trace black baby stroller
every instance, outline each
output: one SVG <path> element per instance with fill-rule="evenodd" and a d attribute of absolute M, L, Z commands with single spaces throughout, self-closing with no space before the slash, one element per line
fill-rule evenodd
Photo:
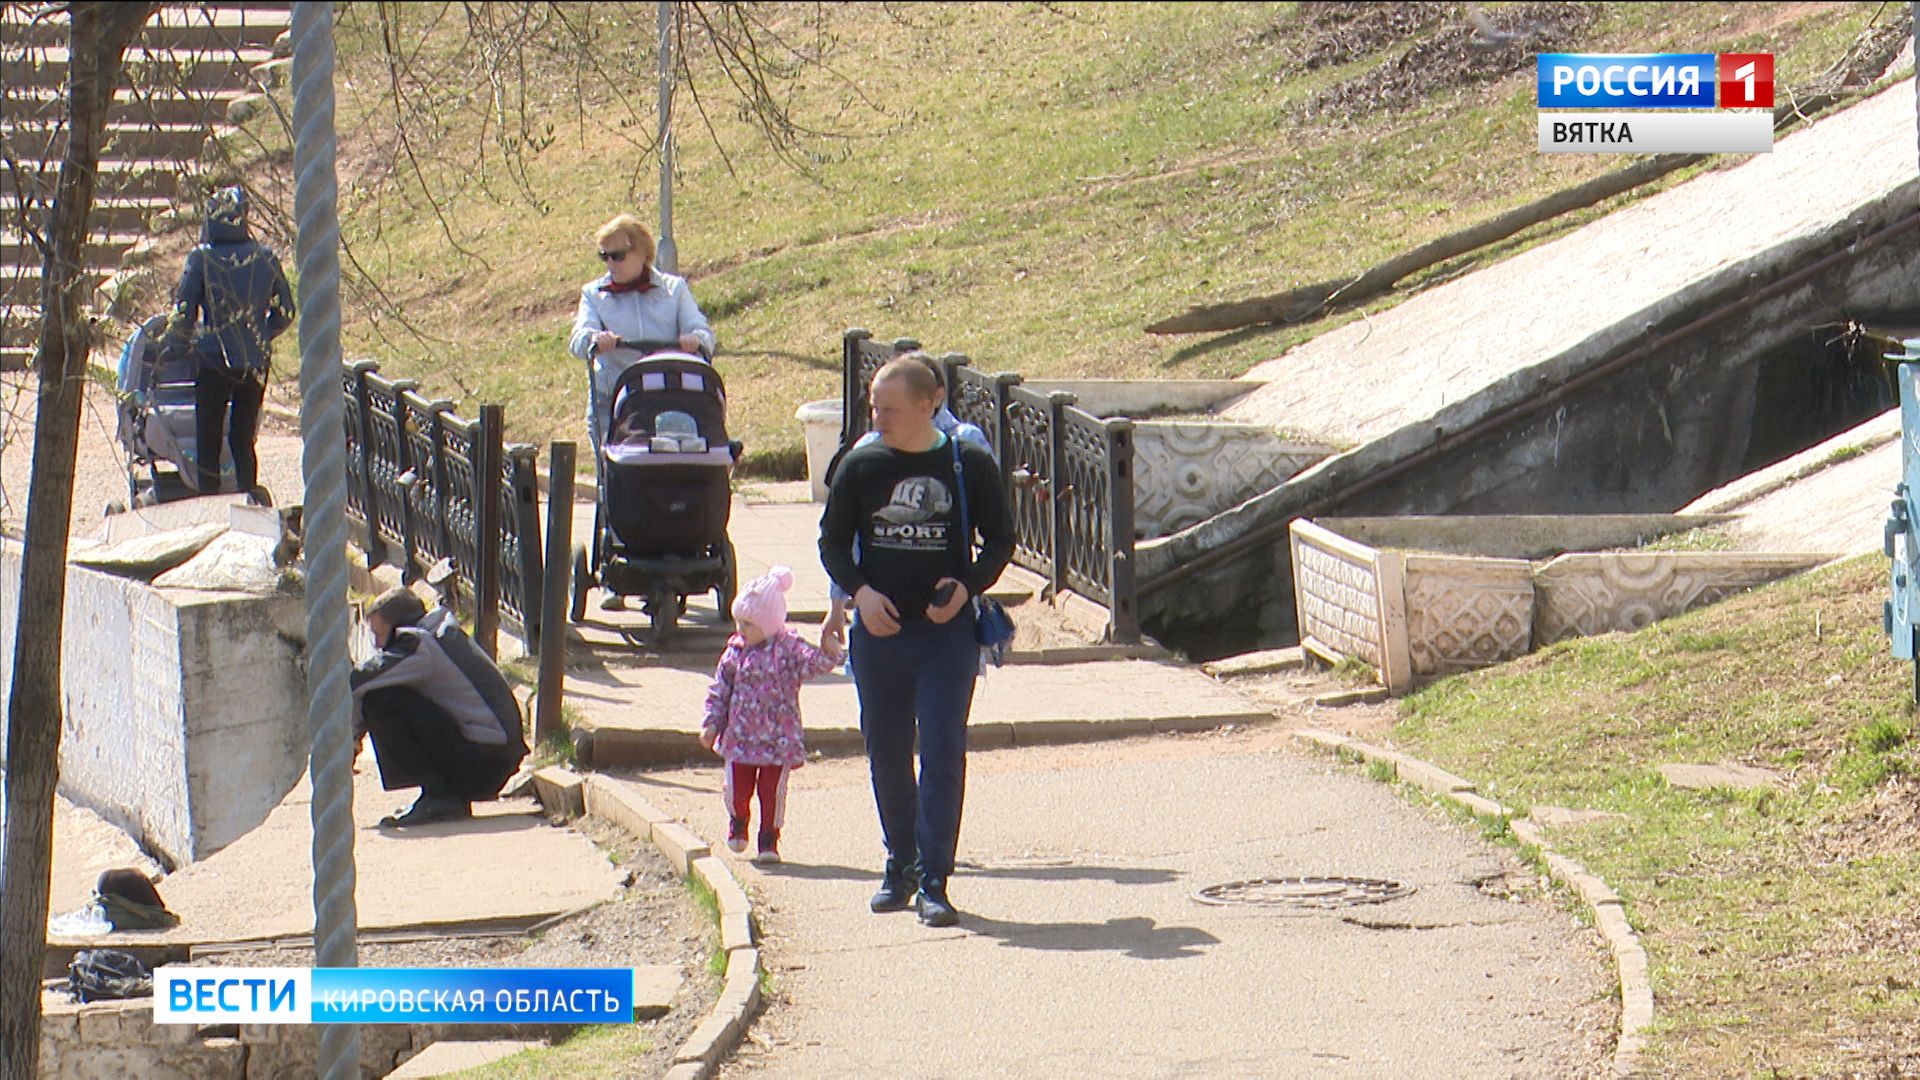
<path fill-rule="evenodd" d="M 123 350 L 118 369 L 117 437 L 127 457 L 129 504 L 135 507 L 200 495 L 196 452 L 195 360 L 190 351 L 162 361 L 160 341 L 167 317 L 154 315 L 136 330 Z M 221 445 L 220 491 L 238 491 L 230 451 Z"/>
<path fill-rule="evenodd" d="M 727 619 L 738 585 L 737 559 L 727 531 L 731 505 L 730 476 L 741 449 L 725 432 L 725 384 L 710 363 L 671 344 L 622 340 L 621 347 L 652 353 L 621 373 L 609 403 L 600 403 L 596 389 L 590 389 L 598 489 L 592 544 L 574 546 L 570 617 L 577 623 L 584 619 L 588 590 L 596 585 L 620 597 L 639 596 L 651 621 L 655 647 L 664 647 L 692 595 L 713 590 L 722 619 Z"/>

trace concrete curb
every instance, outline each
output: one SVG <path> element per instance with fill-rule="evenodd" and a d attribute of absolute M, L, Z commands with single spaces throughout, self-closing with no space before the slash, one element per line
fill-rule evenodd
<path fill-rule="evenodd" d="M 1274 722 L 1271 713 L 1249 707 L 1246 711 L 1220 711 L 1109 720 L 1057 720 L 1014 722 L 977 722 L 968 724 L 968 749 L 975 751 L 1001 748 L 1106 741 L 1156 734 L 1187 733 Z M 575 737 L 592 743 L 581 762 L 594 768 L 640 769 L 675 766 L 712 759 L 693 731 L 604 727 L 582 728 Z M 808 750 L 824 757 L 857 756 L 864 753 L 863 735 L 854 728 L 820 728 L 807 731 Z"/>
<path fill-rule="evenodd" d="M 536 773 L 535 792 L 547 812 L 590 815 L 607 821 L 654 845 L 684 876 L 696 879 L 713 892 L 719 905 L 721 941 L 728 958 L 723 989 L 712 1010 L 676 1051 L 667 1080 L 710 1080 L 720 1064 L 738 1047 L 760 1005 L 761 958 L 755 943 L 751 899 L 723 861 L 711 855 L 708 845 L 626 783 L 600 774 L 573 774 L 553 767 Z"/>
<path fill-rule="evenodd" d="M 1510 809 L 1477 793 L 1477 785 L 1429 763 L 1331 731 L 1303 727 L 1291 733 L 1297 741 L 1340 757 L 1392 767 L 1396 778 L 1461 807 L 1478 819 L 1505 822 L 1516 838 L 1540 851 L 1551 876 L 1576 892 L 1589 907 L 1615 961 L 1621 996 L 1620 1032 L 1613 1059 L 1612 1074 L 1622 1077 L 1641 1075 L 1646 1038 L 1644 1032 L 1654 1017 L 1654 1002 L 1649 973 L 1648 958 L 1638 936 L 1626 918 L 1623 899 L 1600 878 L 1580 864 L 1554 850 L 1541 826 L 1523 818 L 1516 819 Z"/>

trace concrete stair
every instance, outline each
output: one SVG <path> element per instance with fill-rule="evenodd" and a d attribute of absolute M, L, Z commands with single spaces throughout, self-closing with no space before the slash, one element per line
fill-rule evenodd
<path fill-rule="evenodd" d="M 125 74 L 109 113 L 84 256 L 86 274 L 98 285 L 119 275 L 123 259 L 145 241 L 162 215 L 198 200 L 207 142 L 223 133 L 233 103 L 258 95 L 274 74 L 266 68 L 284 56 L 291 20 L 291 4 L 264 2 L 166 6 L 156 12 L 126 56 Z M 68 54 L 64 16 L 32 20 L 19 5 L 0 7 L 0 142 L 18 167 L 0 170 L 0 197 L 8 205 L 10 226 L 0 233 L 0 370 L 20 370 L 30 361 L 38 333 L 42 255 L 18 229 L 12 212 L 24 198 L 30 216 L 43 215 L 56 189 Z"/>

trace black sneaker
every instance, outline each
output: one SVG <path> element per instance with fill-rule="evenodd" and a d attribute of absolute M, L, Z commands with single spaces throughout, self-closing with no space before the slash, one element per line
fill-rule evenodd
<path fill-rule="evenodd" d="M 876 913 L 882 913 L 906 910 L 912 903 L 917 887 L 917 876 L 910 867 L 902 867 L 889 860 L 880 889 L 870 898 L 870 909 Z"/>
<path fill-rule="evenodd" d="M 406 811 L 382 819 L 378 825 L 383 828 L 403 829 L 436 822 L 467 819 L 472 817 L 470 804 L 464 801 L 423 795 Z"/>
<path fill-rule="evenodd" d="M 947 898 L 944 880 L 929 879 L 921 884 L 917 901 L 919 919 L 926 926 L 939 928 L 956 926 L 960 915 Z"/>

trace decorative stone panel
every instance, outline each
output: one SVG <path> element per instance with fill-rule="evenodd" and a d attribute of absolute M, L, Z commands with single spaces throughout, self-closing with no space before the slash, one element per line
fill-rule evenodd
<path fill-rule="evenodd" d="M 1535 596 L 1532 565 L 1525 560 L 1410 554 L 1406 557 L 1405 586 L 1411 672 L 1421 675 L 1443 675 L 1485 666 L 1524 656 L 1530 649 L 1533 625 Z"/>
<path fill-rule="evenodd" d="M 1262 426 L 1201 421 L 1140 421 L 1134 425 L 1135 467 L 1135 520 L 1137 533 L 1146 539 L 1170 534 L 1198 523 L 1277 486 L 1332 453 L 1329 447 L 1283 439 Z"/>
<path fill-rule="evenodd" d="M 1829 556 L 1813 554 L 1767 554 L 1708 552 L 1620 552 L 1565 554 L 1551 561 L 1536 573 L 1538 601 L 1532 642 L 1536 648 L 1571 638 L 1637 630 L 1652 623 L 1775 580 L 1809 570 L 1826 562 Z"/>

